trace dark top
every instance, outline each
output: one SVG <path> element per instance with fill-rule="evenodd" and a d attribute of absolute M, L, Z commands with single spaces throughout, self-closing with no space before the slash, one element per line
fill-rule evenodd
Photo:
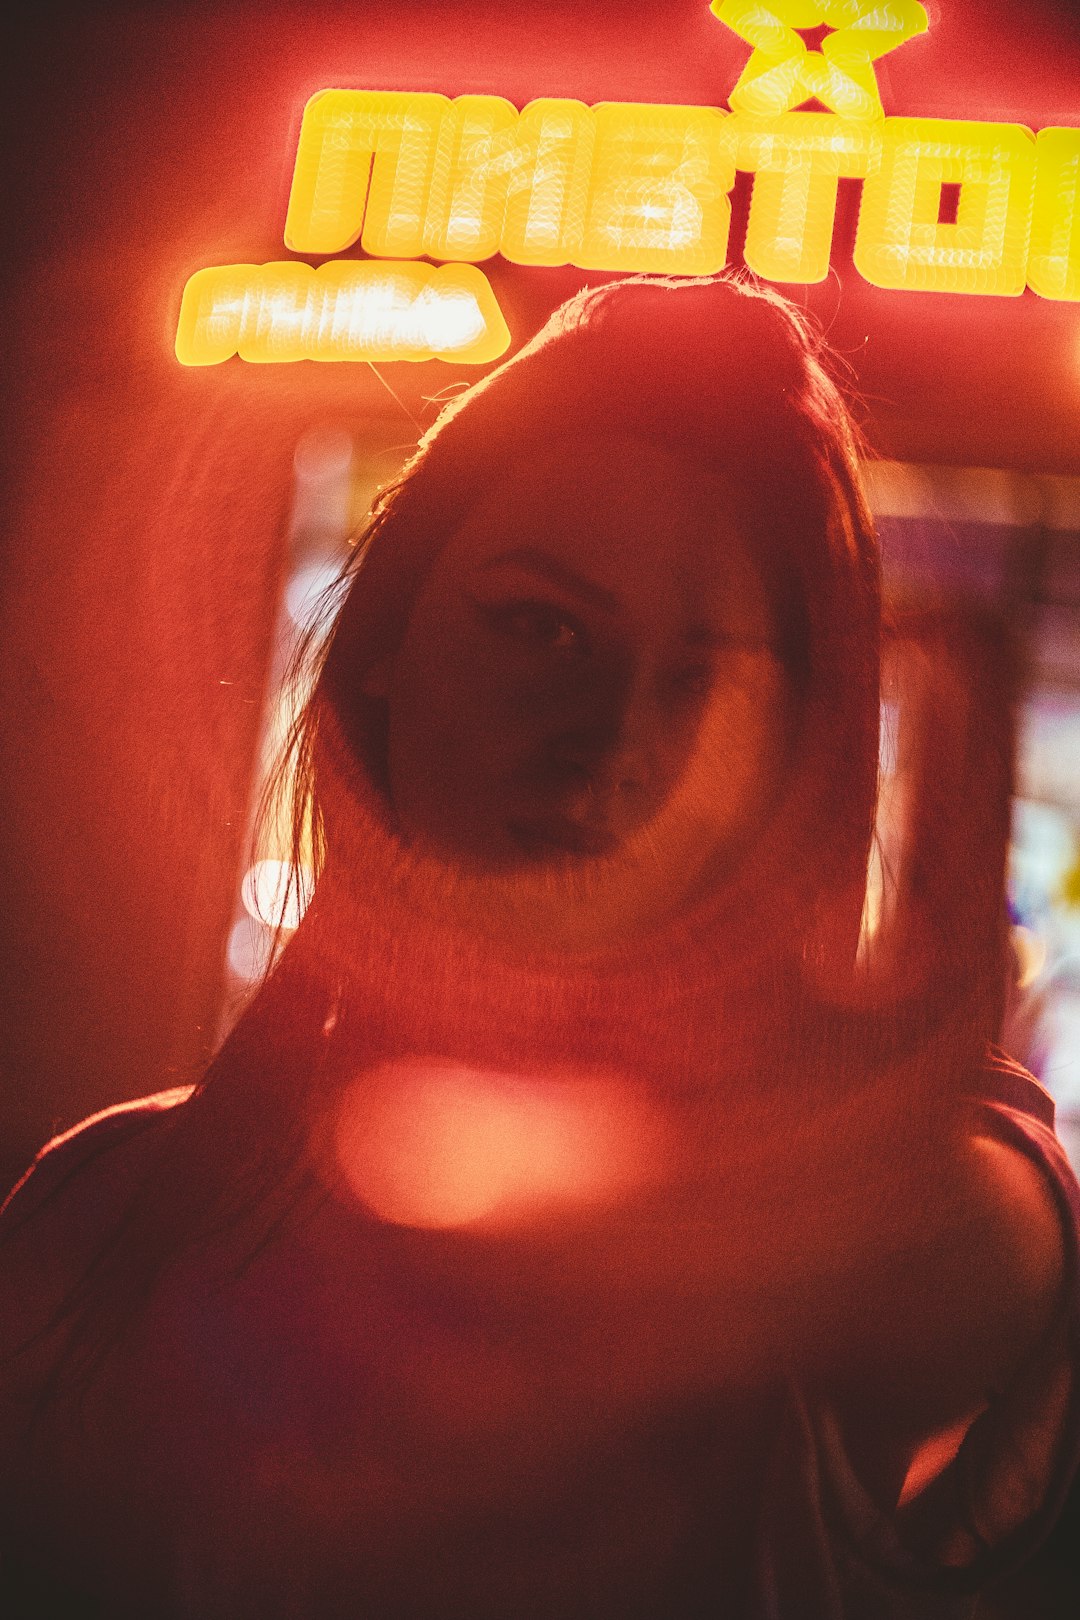
<path fill-rule="evenodd" d="M 593 1438 L 571 1462 L 516 1459 L 516 1492 L 463 1475 L 447 1493 L 439 1460 L 423 1469 L 440 1395 L 440 1349 L 453 1342 L 453 1322 L 420 1329 L 374 1238 L 370 1250 L 328 1205 L 283 1228 L 238 1274 L 227 1255 L 174 1263 L 128 1340 L 102 1365 L 82 1397 L 48 1402 L 31 1422 L 56 1359 L 56 1337 L 47 1330 L 30 1346 L 0 1341 L 11 1374 L 0 1402 L 4 1530 L 0 1613 L 178 1620 L 353 1620 L 360 1615 L 415 1620 L 690 1620 L 694 1616 L 798 1617 L 802 1620 L 955 1620 L 972 1612 L 972 1593 L 1025 1560 L 1051 1528 L 1080 1460 L 1080 1192 L 1053 1131 L 1053 1101 L 1026 1071 L 994 1052 L 983 1069 L 978 1100 L 982 1130 L 1031 1158 L 1044 1172 L 1063 1219 L 1067 1283 L 1064 1318 L 1049 1341 L 957 1442 L 925 1448 L 899 1508 L 886 1512 L 859 1480 L 838 1415 L 822 1397 L 788 1384 L 652 1415 L 637 1427 Z M 55 1254 L 89 1253 L 122 1211 L 170 1119 L 190 1094 L 181 1090 L 106 1110 L 48 1145 L 6 1203 L 0 1225 L 25 1322 Z M 406 1378 L 383 1346 L 413 1342 L 430 1364 Z"/>

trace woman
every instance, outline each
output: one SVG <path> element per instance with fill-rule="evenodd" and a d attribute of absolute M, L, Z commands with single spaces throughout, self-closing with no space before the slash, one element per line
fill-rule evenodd
<path fill-rule="evenodd" d="M 1077 1456 L 1076 1193 L 1037 1086 L 1007 1062 L 983 1056 L 990 1019 L 969 929 L 994 909 L 996 874 L 929 866 L 911 912 L 869 968 L 858 954 L 877 770 L 879 596 L 876 556 L 848 413 L 808 331 L 778 296 L 725 281 L 667 283 L 636 278 L 571 299 L 527 348 L 447 409 L 371 519 L 293 744 L 299 842 L 309 824 L 320 873 L 302 925 L 199 1088 L 111 1111 L 51 1144 L 8 1204 L 3 1232 L 7 1583 L 28 1612 L 202 1616 L 601 1616 L 962 1614 L 979 1587 L 1026 1554 L 1052 1521 Z"/>

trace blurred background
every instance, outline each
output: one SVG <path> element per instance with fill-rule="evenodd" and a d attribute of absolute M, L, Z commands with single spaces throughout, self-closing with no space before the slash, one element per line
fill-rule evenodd
<path fill-rule="evenodd" d="M 396 0 L 277 5 L 196 4 L 26 7 L 8 49 L 5 327 L 14 351 L 4 416 L 8 503 L 2 570 L 3 1014 L 0 1066 L 0 1176 L 10 1183 L 47 1136 L 100 1106 L 195 1079 L 265 961 L 286 848 L 272 823 L 252 848 L 254 805 L 290 712 L 282 681 L 293 648 L 377 488 L 400 466 L 448 393 L 479 373 L 446 364 L 179 367 L 171 348 L 184 280 L 205 264 L 278 260 L 301 109 L 313 91 L 330 85 L 502 95 L 520 106 L 536 96 L 724 105 L 748 52 L 697 0 L 582 6 L 569 0 Z M 986 748 L 987 770 L 1015 745 L 1004 1040 L 1056 1095 L 1066 1141 L 1080 1162 L 1080 309 L 1070 302 L 886 291 L 864 283 L 850 266 L 859 182 L 842 181 L 830 278 L 789 293 L 818 317 L 849 370 L 875 460 L 868 469 L 899 646 L 932 651 L 976 625 L 981 656 L 970 663 L 969 744 Z M 1029 0 L 926 0 L 931 30 L 878 64 L 886 112 L 1047 125 L 1080 123 L 1080 24 L 1073 6 Z M 600 272 L 517 267 L 496 259 L 485 265 L 517 346 L 557 303 Z M 905 764 L 895 745 L 907 664 L 900 656 L 884 707 L 882 766 L 894 789 Z M 730 260 L 739 263 L 751 178 L 740 175 L 734 195 Z"/>

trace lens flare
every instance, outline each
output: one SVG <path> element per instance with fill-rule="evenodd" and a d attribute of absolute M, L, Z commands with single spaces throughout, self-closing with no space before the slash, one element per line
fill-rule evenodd
<path fill-rule="evenodd" d="M 447 1061 L 414 1059 L 380 1066 L 360 1078 L 346 1093 L 337 1121 L 336 1146 L 338 1165 L 349 1190 L 381 1220 L 393 1224 L 432 1229 L 464 1227 L 489 1218 L 513 1220 L 611 1202 L 654 1179 L 664 1159 L 664 1132 L 658 1116 L 638 1090 L 612 1076 L 522 1075 L 475 1069 Z"/>

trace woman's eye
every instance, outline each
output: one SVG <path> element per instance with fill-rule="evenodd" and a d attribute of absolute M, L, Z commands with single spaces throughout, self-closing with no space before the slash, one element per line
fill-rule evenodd
<path fill-rule="evenodd" d="M 588 638 L 583 626 L 571 616 L 549 604 L 537 601 L 518 601 L 510 603 L 483 606 L 484 615 L 497 631 L 525 645 L 562 655 L 583 654 L 588 650 Z"/>

